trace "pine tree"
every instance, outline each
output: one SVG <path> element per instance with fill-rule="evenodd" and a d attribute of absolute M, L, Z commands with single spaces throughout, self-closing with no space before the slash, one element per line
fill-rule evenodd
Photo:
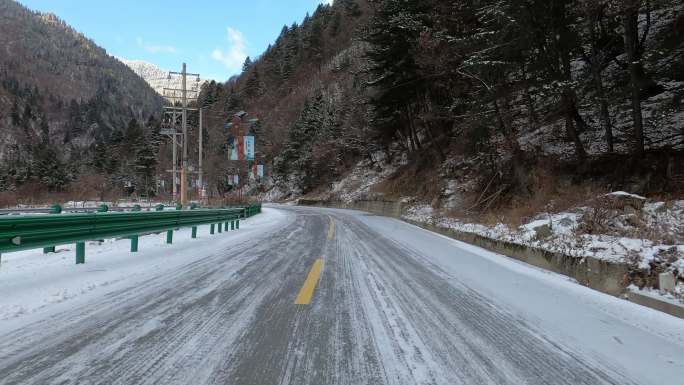
<path fill-rule="evenodd" d="M 258 69 L 256 68 L 251 69 L 243 90 L 244 95 L 248 98 L 253 98 L 261 95 L 262 86 L 259 75 Z"/>
<path fill-rule="evenodd" d="M 307 100 L 297 121 L 290 129 L 288 139 L 281 154 L 275 165 L 275 172 L 279 175 L 281 179 L 287 179 L 288 175 L 294 174 L 295 182 L 296 186 L 305 192 L 312 188 L 316 185 L 316 181 L 312 167 L 312 163 L 314 144 L 318 138 L 324 123 L 324 103 L 322 95 L 320 93 L 312 100 Z"/>
<path fill-rule="evenodd" d="M 365 39 L 372 45 L 368 55 L 372 63 L 371 72 L 373 77 L 369 83 L 375 90 L 375 96 L 371 100 L 373 111 L 372 125 L 375 131 L 375 138 L 387 144 L 398 137 L 411 150 L 419 149 L 419 145 L 410 116 L 411 106 L 418 98 L 417 87 L 420 87 L 419 67 L 415 60 L 416 43 L 424 26 L 422 21 L 425 17 L 426 9 L 424 3 L 418 0 L 383 0 L 372 21 L 370 34 Z"/>
<path fill-rule="evenodd" d="M 109 167 L 109 155 L 107 149 L 108 145 L 102 142 L 96 142 L 92 150 L 93 154 L 93 158 L 92 165 L 98 173 L 102 174 L 106 174 L 112 171 Z"/>
<path fill-rule="evenodd" d="M 140 126 L 135 118 L 132 118 L 123 133 L 123 136 L 121 146 L 122 153 L 126 155 L 135 154 L 135 148 L 141 144 L 144 140 L 144 133 L 142 127 Z"/>
<path fill-rule="evenodd" d="M 69 104 L 68 112 L 69 116 L 68 124 L 69 124 L 66 135 L 68 139 L 65 139 L 65 143 L 70 141 L 70 139 L 78 137 L 83 133 L 85 129 L 83 121 L 82 122 L 81 108 L 79 104 L 76 100 L 72 99 Z"/>
<path fill-rule="evenodd" d="M 288 80 L 292 74 L 298 61 L 301 45 L 299 27 L 295 22 L 288 31 L 288 33 L 284 39 L 281 70 L 281 75 L 284 80 Z"/>
<path fill-rule="evenodd" d="M 244 73 L 245 73 L 249 70 L 252 65 L 252 62 L 249 56 L 247 56 L 243 64 L 242 71 Z"/>
<path fill-rule="evenodd" d="M 12 105 L 11 113 L 10 113 L 12 125 L 16 126 L 20 126 L 21 124 L 21 115 L 18 103 L 18 100 L 15 98 Z"/>
<path fill-rule="evenodd" d="M 608 67 L 623 51 L 621 37 L 617 32 L 619 28 L 617 18 L 610 14 L 610 9 L 608 1 L 580 0 L 579 4 L 584 24 L 581 29 L 582 47 L 581 54 L 582 60 L 586 63 L 591 75 L 591 82 L 595 92 L 595 98 L 599 107 L 600 120 L 604 131 L 607 150 L 611 154 L 614 150 L 614 138 L 609 102 L 603 73 Z"/>
<path fill-rule="evenodd" d="M 321 12 L 317 12 L 314 16 L 310 23 L 310 28 L 308 34 L 308 45 L 305 49 L 311 61 L 318 65 L 320 65 L 323 59 L 323 34 L 324 32 Z"/>
<path fill-rule="evenodd" d="M 337 11 L 336 10 L 333 14 L 329 29 L 330 36 L 334 37 L 338 36 L 338 35 L 340 31 L 342 20 L 342 16 L 341 12 Z"/>
<path fill-rule="evenodd" d="M 50 131 L 48 121 L 46 115 L 42 112 L 39 119 L 40 123 L 39 128 L 40 126 L 41 139 L 42 143 L 47 144 L 49 144 L 51 139 L 50 136 Z"/>
<path fill-rule="evenodd" d="M 201 90 L 200 94 L 198 98 L 198 104 L 203 107 L 207 107 L 216 103 L 218 99 L 218 87 L 217 82 L 213 80 L 204 84 Z"/>
<path fill-rule="evenodd" d="M 0 192 L 8 191 L 10 187 L 8 171 L 5 167 L 0 167 Z"/>
<path fill-rule="evenodd" d="M 629 78 L 629 84 L 628 88 L 630 95 L 633 128 L 632 141 L 633 152 L 635 156 L 639 158 L 643 156 L 645 149 L 644 121 L 642 110 L 642 91 L 647 88 L 652 86 L 652 79 L 648 79 L 645 73 L 643 63 L 643 59 L 645 51 L 644 43 L 650 28 L 651 21 L 650 14 L 650 3 L 646 1 L 646 25 L 643 29 L 643 35 L 640 35 L 639 19 L 642 8 L 642 1 L 638 0 L 625 0 L 621 5 L 622 12 L 623 32 L 624 42 Z"/>
<path fill-rule="evenodd" d="M 136 146 L 135 163 L 135 169 L 137 177 L 137 184 L 139 192 L 147 196 L 154 193 L 154 188 L 156 185 L 156 169 L 158 162 L 156 152 L 151 140 L 144 140 Z"/>
<path fill-rule="evenodd" d="M 38 177 L 41 183 L 51 191 L 62 191 L 67 187 L 70 182 L 70 176 L 67 170 L 67 165 L 63 160 L 61 156 L 55 147 L 43 144 L 36 147 L 34 151 L 32 164 L 31 168 L 34 175 Z"/>
<path fill-rule="evenodd" d="M 356 0 L 337 0 L 343 5 L 348 16 L 357 17 L 362 15 L 362 12 L 360 7 Z"/>

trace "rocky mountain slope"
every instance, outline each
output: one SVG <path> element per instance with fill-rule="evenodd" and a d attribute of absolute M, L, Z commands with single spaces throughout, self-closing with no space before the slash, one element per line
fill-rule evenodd
<path fill-rule="evenodd" d="M 151 63 L 140 60 L 130 60 L 119 58 L 119 60 L 125 64 L 135 72 L 139 76 L 143 79 L 160 95 L 164 95 L 164 88 L 179 89 L 182 87 L 182 81 L 180 77 L 174 76 L 169 79 L 168 75 L 169 71 L 162 69 Z M 200 78 L 198 82 L 195 77 L 189 77 L 187 85 L 188 89 L 199 90 L 208 80 Z"/>
<path fill-rule="evenodd" d="M 257 159 L 266 163 L 270 178 L 257 189 L 264 190 L 272 187 L 271 181 L 285 189 L 293 188 L 296 193 L 322 185 L 344 174 L 357 158 L 366 154 L 363 132 L 368 122 L 365 87 L 366 75 L 364 71 L 367 44 L 361 39 L 372 13 L 371 4 L 365 0 L 337 0 L 330 5 L 321 4 L 312 15 L 306 15 L 303 20 L 283 27 L 280 35 L 257 60 L 245 62 L 243 73 L 222 84 L 210 82 L 203 89 L 198 103 L 207 108 L 206 152 L 214 159 L 225 159 L 230 132 L 223 129 L 224 124 L 233 114 L 242 110 L 259 119 L 261 125 L 256 129 Z M 232 185 L 230 175 L 242 170 L 245 181 L 246 169 L 224 162 L 214 162 L 218 166 L 209 170 L 210 194 L 231 191 Z M 284 159 L 285 154 L 296 155 L 298 159 Z"/>
<path fill-rule="evenodd" d="M 320 7 L 300 23 L 284 27 L 280 36 L 256 61 L 246 63 L 244 73 L 224 84 L 207 85 L 200 101 L 218 116 L 215 126 L 232 113 L 243 109 L 260 117 L 262 134 L 256 137 L 260 154 L 272 167 L 273 182 L 285 196 L 336 195 L 333 185 L 358 165 L 366 170 L 396 165 L 395 170 L 368 189 L 375 195 L 416 198 L 442 207 L 460 201 L 464 208 L 485 211 L 523 199 L 552 194 L 543 191 L 590 183 L 644 194 L 678 191 L 684 184 L 684 169 L 680 166 L 684 148 L 684 47 L 680 38 L 684 22 L 683 6 L 675 0 L 633 1 L 602 0 L 595 2 L 580 0 L 531 1 L 528 7 L 515 0 L 482 0 L 467 4 L 409 0 L 342 0 Z M 224 183 L 221 174 L 232 172 L 226 168 L 217 172 L 213 179 L 218 184 Z M 218 130 L 209 134 L 222 143 L 227 133 Z M 224 146 L 209 149 L 223 158 Z"/>
<path fill-rule="evenodd" d="M 161 97 L 128 67 L 54 15 L 31 11 L 12 0 L 0 0 L 0 191 L 7 190 L 14 191 L 28 185 L 55 190 L 63 190 L 79 175 L 99 172 L 95 166 L 98 155 L 102 161 L 104 149 L 112 150 L 129 128 L 142 129 L 142 123 L 159 114 L 163 101 Z M 133 170 L 120 169 L 121 174 Z"/>

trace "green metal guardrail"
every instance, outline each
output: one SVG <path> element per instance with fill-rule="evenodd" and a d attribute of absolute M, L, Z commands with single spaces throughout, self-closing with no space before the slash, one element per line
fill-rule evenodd
<path fill-rule="evenodd" d="M 246 205 L 233 205 L 225 206 L 222 208 L 227 209 L 239 209 L 243 211 L 242 216 L 243 214 L 243 218 L 248 218 L 257 214 L 261 213 L 262 207 L 262 206 L 259 202 L 258 204 Z"/>
<path fill-rule="evenodd" d="M 33 215 L 6 217 L 0 217 L 0 254 L 24 250 L 42 248 L 45 253 L 54 252 L 54 246 L 60 244 L 76 243 L 76 264 L 85 263 L 85 241 L 119 237 L 128 237 L 131 241 L 131 252 L 138 252 L 138 239 L 139 235 L 166 231 L 167 243 L 172 244 L 174 230 L 183 227 L 192 227 L 192 238 L 197 238 L 197 226 L 209 224 L 212 235 L 218 227 L 218 231 L 239 229 L 239 219 L 248 218 L 261 212 L 261 204 L 225 209 L 198 209 L 193 205 L 190 210 L 165 211 L 163 205 L 156 206 L 157 211 L 109 212 L 104 206 L 98 213 L 48 215 Z M 59 214 L 60 209 L 53 212 Z"/>
<path fill-rule="evenodd" d="M 243 206 L 238 206 L 235 208 L 243 208 L 244 210 L 244 214 L 245 218 L 248 218 L 255 215 L 259 213 L 261 213 L 261 204 L 253 204 L 255 205 Z"/>

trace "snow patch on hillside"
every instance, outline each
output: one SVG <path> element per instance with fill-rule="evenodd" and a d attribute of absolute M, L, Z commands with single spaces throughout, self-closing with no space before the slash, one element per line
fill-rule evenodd
<path fill-rule="evenodd" d="M 407 160 L 405 156 L 389 164 L 385 162 L 384 154 L 378 153 L 373 156 L 373 161 L 365 159 L 357 163 L 355 167 L 344 177 L 338 181 L 331 184 L 330 188 L 326 192 L 317 194 L 312 194 L 306 197 L 312 199 L 342 201 L 346 203 L 350 203 L 355 201 L 376 198 L 378 194 L 373 191 L 373 187 L 377 184 L 387 179 L 396 172 L 398 168 L 407 163 Z"/>
<path fill-rule="evenodd" d="M 158 93 L 164 97 L 164 88 L 181 89 L 182 85 L 182 78 L 179 76 L 173 76 L 169 80 L 169 70 L 162 69 L 151 63 L 140 60 L 130 60 L 119 58 L 119 60 L 130 68 L 139 76 L 144 80 Z M 188 77 L 187 86 L 189 90 L 199 91 L 204 83 L 211 80 L 200 78 L 198 82 L 196 77 Z"/>

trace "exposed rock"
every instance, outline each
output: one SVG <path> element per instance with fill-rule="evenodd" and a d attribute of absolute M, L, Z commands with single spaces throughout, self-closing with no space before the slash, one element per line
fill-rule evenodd
<path fill-rule="evenodd" d="M 551 226 L 549 224 L 546 224 L 532 228 L 535 232 L 535 238 L 536 240 L 540 240 L 545 239 L 551 236 L 553 233 Z"/>
<path fill-rule="evenodd" d="M 659 274 L 658 279 L 658 285 L 660 290 L 669 292 L 673 292 L 675 288 L 676 282 L 675 276 L 671 272 L 667 272 Z"/>
<path fill-rule="evenodd" d="M 647 200 L 645 197 L 621 191 L 617 191 L 605 195 L 601 198 L 607 205 L 609 207 L 613 209 L 624 210 L 626 214 L 633 214 L 637 211 L 641 211 L 643 208 Z"/>

